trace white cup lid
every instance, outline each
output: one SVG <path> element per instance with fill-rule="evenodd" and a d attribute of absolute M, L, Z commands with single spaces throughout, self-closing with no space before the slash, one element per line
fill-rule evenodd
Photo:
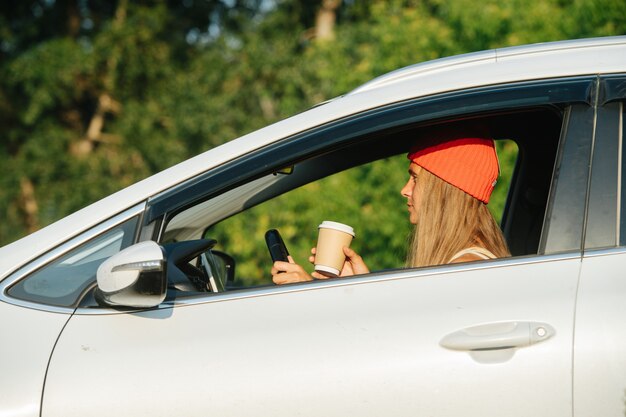
<path fill-rule="evenodd" d="M 345 224 L 332 221 L 324 221 L 317 227 L 320 228 L 326 228 L 338 230 L 351 235 L 355 237 L 354 229 L 350 226 Z"/>

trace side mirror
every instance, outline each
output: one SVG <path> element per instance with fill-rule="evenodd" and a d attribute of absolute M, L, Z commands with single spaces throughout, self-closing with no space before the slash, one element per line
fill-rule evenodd
<path fill-rule="evenodd" d="M 131 246 L 112 256 L 100 265 L 97 271 L 97 283 L 96 298 L 107 305 L 142 308 L 147 308 L 157 306 L 165 299 L 167 286 L 167 276 L 165 255 L 162 248 L 155 241 L 146 241 Z"/>
<path fill-rule="evenodd" d="M 213 253 L 217 258 L 222 271 L 223 276 L 225 277 L 224 280 L 227 284 L 234 282 L 235 278 L 235 262 L 234 258 L 226 253 L 219 251 L 213 251 Z"/>
<path fill-rule="evenodd" d="M 210 250 L 203 253 L 200 258 L 209 276 L 209 286 L 212 292 L 222 292 L 232 288 L 231 285 L 235 278 L 235 261 L 231 256 L 221 251 Z"/>

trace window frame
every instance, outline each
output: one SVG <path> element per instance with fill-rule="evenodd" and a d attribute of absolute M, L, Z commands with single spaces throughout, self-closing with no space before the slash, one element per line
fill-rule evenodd
<path fill-rule="evenodd" d="M 597 83 L 594 125 L 593 150 L 590 173 L 589 190 L 584 237 L 584 253 L 595 254 L 626 246 L 626 225 L 624 211 L 626 207 L 623 200 L 626 195 L 624 181 L 622 177 L 626 160 L 623 155 L 624 131 L 623 125 L 626 112 L 626 95 L 624 87 L 626 83 L 626 74 L 611 74 L 600 76 Z"/>
<path fill-rule="evenodd" d="M 623 107 L 621 102 L 610 102 L 597 109 L 596 123 L 591 170 L 587 216 L 585 228 L 584 247 L 585 251 L 612 248 L 619 246 L 620 233 L 619 196 L 620 192 L 619 187 L 620 182 L 619 177 L 621 169 L 620 165 L 621 159 L 620 152 L 622 147 L 619 133 Z"/>

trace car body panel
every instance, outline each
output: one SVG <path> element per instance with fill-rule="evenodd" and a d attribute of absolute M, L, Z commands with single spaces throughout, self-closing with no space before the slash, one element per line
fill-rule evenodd
<path fill-rule="evenodd" d="M 580 263 L 579 257 L 543 258 L 541 262 L 506 259 L 495 263 L 451 266 L 438 271 L 394 272 L 353 282 L 329 281 L 308 288 L 272 287 L 246 295 L 197 298 L 192 304 L 135 313 L 74 316 L 62 335 L 51 361 L 43 404 L 43 417 L 124 414 L 137 416 L 198 415 L 243 416 L 253 414 L 280 416 L 344 416 L 417 415 L 446 416 L 459 414 L 525 416 L 565 416 L 571 413 L 571 365 L 574 303 Z M 506 321 L 536 321 L 548 323 L 557 331 L 549 340 L 516 350 L 511 358 L 499 359 L 499 352 L 488 353 L 478 362 L 468 352 L 447 350 L 439 344 L 446 334 L 479 324 Z M 70 406 L 63 399 L 65 391 L 74 393 Z"/>
<path fill-rule="evenodd" d="M 65 314 L 56 314 L 17 306 L 0 302 L 0 332 L 2 336 L 0 362 L 0 369 L 2 373 L 0 380 L 0 415 L 8 417 L 22 417 L 39 416 L 40 405 L 49 358 L 59 335 L 71 315 Z"/>
<path fill-rule="evenodd" d="M 525 61 L 523 66 L 526 70 L 529 66 L 527 61 L 528 57 L 537 62 L 534 71 L 546 71 L 545 64 L 550 68 L 557 69 L 558 73 L 548 75 L 544 72 L 541 78 L 549 78 L 553 76 L 563 76 L 596 72 L 587 72 L 580 67 L 590 63 L 583 63 L 575 56 L 580 49 L 592 47 L 598 60 L 604 64 L 617 64 L 617 70 L 620 71 L 619 55 L 611 57 L 609 50 L 602 49 L 616 47 L 621 49 L 626 38 L 618 36 L 601 38 L 573 40 L 531 44 L 470 53 L 438 59 L 396 70 L 381 76 L 357 88 L 352 92 L 359 92 L 385 86 L 412 78 L 421 76 L 425 73 L 435 73 L 442 71 L 455 70 L 460 67 L 465 70 L 469 67 L 488 64 L 495 62 L 501 63 L 506 60 L 523 58 Z M 555 53 L 569 60 L 567 67 L 562 66 L 562 61 L 553 59 Z M 579 69 L 572 72 L 573 67 Z M 601 44 L 601 48 L 595 49 Z"/>
<path fill-rule="evenodd" d="M 385 88 L 363 88 L 297 115 L 256 131 L 189 159 L 105 198 L 51 225 L 0 249 L 0 281 L 25 262 L 58 245 L 64 240 L 85 230 L 128 208 L 236 157 L 308 129 L 366 110 L 414 98 L 460 89 L 477 87 L 499 83 L 514 82 L 572 75 L 608 73 L 624 71 L 626 59 L 626 36 L 601 38 L 593 40 L 570 41 L 485 52 L 485 58 L 477 60 L 475 55 L 462 56 L 439 65 L 435 63 L 424 64 L 423 72 L 418 65 L 396 73 L 394 80 L 383 83 Z"/>
<path fill-rule="evenodd" d="M 584 258 L 582 267 L 579 293 L 576 308 L 576 321 L 574 345 L 574 417 L 582 417 L 602 416 L 609 417 L 623 417 L 626 406 L 626 301 L 626 278 L 624 274 L 624 266 L 626 262 L 626 252 L 622 248 L 617 250 L 592 252 Z"/>

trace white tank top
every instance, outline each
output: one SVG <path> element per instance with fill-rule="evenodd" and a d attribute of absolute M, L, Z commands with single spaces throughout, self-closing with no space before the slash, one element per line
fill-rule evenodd
<path fill-rule="evenodd" d="M 485 248 L 477 247 L 471 247 L 462 250 L 458 252 L 450 259 L 448 263 L 450 263 L 459 258 L 467 254 L 477 255 L 476 256 L 482 259 L 494 259 L 498 257 L 493 254 Z"/>

